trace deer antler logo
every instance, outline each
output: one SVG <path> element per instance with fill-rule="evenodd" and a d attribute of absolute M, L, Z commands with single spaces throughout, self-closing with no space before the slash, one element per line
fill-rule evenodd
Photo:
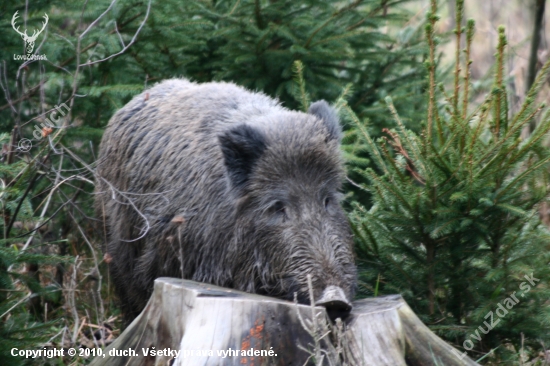
<path fill-rule="evenodd" d="M 27 35 L 27 29 L 23 32 L 19 31 L 19 25 L 16 29 L 16 20 L 18 16 L 18 10 L 13 16 L 11 23 L 14 30 L 19 34 L 20 34 L 24 41 L 27 54 L 30 55 L 34 48 L 35 42 L 38 36 L 45 28 L 47 24 L 49 19 L 46 13 L 44 16 L 45 22 L 43 22 L 42 30 L 41 28 L 40 31 L 33 30 L 33 34 L 30 36 Z"/>

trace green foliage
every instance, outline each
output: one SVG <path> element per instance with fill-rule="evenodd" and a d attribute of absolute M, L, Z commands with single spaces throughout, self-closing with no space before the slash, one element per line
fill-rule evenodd
<path fill-rule="evenodd" d="M 385 136 L 376 140 L 369 133 L 366 120 L 361 121 L 347 105 L 342 108 L 344 116 L 355 125 L 355 130 L 363 136 L 364 148 L 368 150 L 375 167 L 355 170 L 362 177 L 361 186 L 372 195 L 373 204 L 370 208 L 354 202 L 355 209 L 350 215 L 356 236 L 364 294 L 383 293 L 401 293 L 421 318 L 442 336 L 461 347 L 471 348 L 467 340 L 472 341 L 476 351 L 486 352 L 499 346 L 496 357 L 505 362 L 510 362 L 509 347 L 499 347 L 503 344 L 513 344 L 518 350 L 525 335 L 525 347 L 540 349 L 540 341 L 550 345 L 550 308 L 548 304 L 550 272 L 550 231 L 539 219 L 539 205 L 547 199 L 549 191 L 550 150 L 542 144 L 550 131 L 550 114 L 546 107 L 535 103 L 536 96 L 550 69 L 550 62 L 544 66 L 519 112 L 511 117 L 507 108 L 507 95 L 503 79 L 505 39 L 503 27 L 499 29 L 499 41 L 493 90 L 480 105 L 468 105 L 470 47 L 473 31 L 473 22 L 468 22 L 466 57 L 463 76 L 458 63 L 455 68 L 455 80 L 463 79 L 449 95 L 437 80 L 435 56 L 436 48 L 434 26 L 437 19 L 435 1 L 432 6 L 427 18 L 426 35 L 430 51 L 426 66 L 429 72 L 428 106 L 422 132 L 418 133 L 406 128 L 389 97 L 385 99 L 398 128 L 385 130 Z M 496 316 L 497 305 L 515 293 L 519 300 L 503 318 Z M 522 132 L 535 117 L 539 122 L 536 130 L 528 137 L 522 137 Z M 499 322 L 487 334 L 488 314 L 491 310 Z M 540 279 L 526 291 L 527 275 Z"/>
<path fill-rule="evenodd" d="M 383 32 L 382 26 L 403 24 L 409 15 L 400 6 L 404 1 L 363 0 L 340 2 L 325 0 L 250 0 L 216 1 L 192 0 L 183 2 L 168 1 L 156 4 L 151 13 L 151 20 L 140 38 L 143 42 L 132 54 L 132 62 L 153 80 L 182 75 L 201 82 L 215 80 L 233 82 L 278 98 L 289 108 L 300 109 L 301 101 L 294 98 L 295 90 L 293 66 L 295 61 L 301 61 L 305 90 L 311 99 L 335 100 L 344 86 L 352 83 L 355 87 L 347 98 L 355 112 L 372 120 L 376 134 L 387 123 L 383 116 L 383 98 L 392 93 L 398 106 L 402 106 L 408 121 L 419 110 L 422 100 L 419 96 L 425 87 L 422 76 L 425 72 L 420 63 L 426 49 L 419 44 L 421 27 L 407 25 L 394 35 Z"/>
<path fill-rule="evenodd" d="M 113 113 L 147 85 L 167 78 L 184 76 L 197 81 L 226 80 L 278 97 L 289 108 L 299 108 L 293 96 L 293 63 L 298 60 L 302 63 L 306 89 L 312 99 L 335 100 L 344 86 L 351 83 L 355 86 L 347 101 L 358 115 L 373 120 L 376 134 L 388 122 L 383 119 L 384 97 L 391 94 L 397 105 L 406 111 L 405 120 L 410 120 L 420 108 L 422 100 L 418 97 L 425 87 L 422 76 L 425 72 L 420 62 L 426 50 L 419 42 L 421 27 L 407 25 L 394 35 L 381 30 L 384 26 L 404 23 L 409 15 L 399 8 L 406 0 L 387 1 L 367 0 L 344 2 L 309 0 L 260 0 L 206 1 L 202 0 L 157 2 L 152 6 L 146 25 L 141 31 L 135 45 L 119 56 L 99 65 L 76 67 L 90 62 L 95 62 L 118 52 L 131 41 L 147 11 L 145 3 L 127 0 L 117 2 L 107 14 L 79 40 L 79 34 L 109 6 L 110 0 L 102 0 L 87 4 L 82 12 L 83 3 L 52 1 L 34 2 L 28 10 L 28 28 L 33 29 L 41 25 L 43 13 L 48 13 L 49 23 L 38 53 L 47 55 L 49 61 L 43 63 L 43 73 L 38 73 L 33 63 L 25 69 L 18 69 L 22 62 L 14 61 L 13 55 L 22 53 L 23 42 L 10 26 L 11 16 L 17 9 L 21 15 L 25 12 L 24 4 L 9 0 L 0 5 L 1 14 L 7 14 L 0 21 L 0 37 L 5 41 L 0 52 L 0 58 L 6 61 L 8 80 L 25 75 L 25 87 L 30 93 L 21 104 L 19 121 L 25 121 L 72 97 L 73 77 L 77 77 L 78 95 L 74 100 L 73 119 L 83 119 L 88 127 L 103 127 Z M 9 122 L 2 127 L 7 132 L 14 115 L 7 104 L 0 107 L 0 120 Z M 13 98 L 17 92 L 14 83 L 8 83 L 7 87 Z M 41 96 L 37 87 L 39 81 L 43 81 L 45 94 Z M 45 106 L 38 108 L 42 96 Z M 75 55 L 77 46 L 81 52 Z"/>
<path fill-rule="evenodd" d="M 0 130 L 10 132 L 14 125 L 20 128 L 18 139 L 24 137 L 33 140 L 33 147 L 38 144 L 32 133 L 34 127 L 44 122 L 55 106 L 64 103 L 71 108 L 70 117 L 62 118 L 61 123 L 67 122 L 66 129 L 71 129 L 84 123 L 88 128 L 97 130 L 88 139 L 98 144 L 102 130 L 111 115 L 133 96 L 141 92 L 144 87 L 145 75 L 120 58 L 112 58 L 108 65 L 83 66 L 89 62 L 95 62 L 120 51 L 122 47 L 121 39 L 127 46 L 143 18 L 146 6 L 128 2 L 115 3 L 114 8 L 84 34 L 84 30 L 109 7 L 111 0 L 101 0 L 91 3 L 56 1 L 32 1 L 26 10 L 24 2 L 9 0 L 0 2 L 0 37 L 2 41 L 0 57 L 4 62 L 1 67 L 3 77 L 2 84 L 7 89 L 0 105 Z M 47 61 L 34 62 L 26 64 L 20 60 L 14 60 L 14 55 L 24 55 L 22 38 L 12 29 L 11 20 L 16 10 L 20 13 L 16 23 L 22 30 L 26 28 L 29 34 L 42 26 L 44 13 L 50 17 L 46 28 L 36 41 L 34 53 L 47 56 Z M 115 23 L 120 34 L 115 31 Z M 75 140 L 70 138 L 63 142 Z M 10 108 L 10 102 L 15 106 Z"/>
<path fill-rule="evenodd" d="M 35 221 L 33 207 L 30 192 L 39 174 L 33 166 L 23 161 L 18 161 L 10 165 L 0 164 L 0 171 L 0 204 L 3 219 L 0 224 L 3 239 L 0 239 L 0 364 L 19 365 L 30 364 L 25 358 L 11 356 L 11 348 L 26 349 L 35 349 L 37 344 L 46 342 L 54 332 L 59 330 L 56 326 L 57 321 L 45 321 L 42 317 L 42 305 L 47 301 L 50 305 L 59 304 L 61 296 L 61 288 L 53 284 L 46 287 L 42 285 L 38 268 L 46 266 L 53 266 L 63 262 L 68 262 L 69 258 L 65 258 L 47 253 L 38 245 L 33 245 L 31 250 L 26 250 L 18 235 L 31 229 L 22 224 Z M 5 144 L 9 143 L 10 136 L 6 134 L 0 134 L 0 143 Z M 22 228 L 16 228 L 17 222 Z"/>
<path fill-rule="evenodd" d="M 14 125 L 19 127 L 17 138 L 30 138 L 35 146 L 43 146 L 45 140 L 37 141 L 32 135 L 57 104 L 66 103 L 72 111 L 65 119 L 63 143 L 69 145 L 85 143 L 81 156 L 88 157 L 93 155 L 88 141 L 98 144 L 104 127 L 113 113 L 146 87 L 163 79 L 182 76 L 201 82 L 216 80 L 231 81 L 276 97 L 287 107 L 298 110 L 304 104 L 295 98 L 293 64 L 300 60 L 304 88 L 301 92 L 312 100 L 335 100 L 347 85 L 354 85 L 347 93 L 348 103 L 360 117 L 372 120 L 368 130 L 378 137 L 383 127 L 390 127 L 394 123 L 385 117 L 384 97 L 391 94 L 406 124 L 415 119 L 421 107 L 426 86 L 421 60 L 425 57 L 426 49 L 419 41 L 422 31 L 421 24 L 404 24 L 410 15 L 400 6 L 410 0 L 360 0 L 345 2 L 325 0 L 233 0 L 229 1 L 203 0 L 155 2 L 148 11 L 146 2 L 131 0 L 118 0 L 98 22 L 93 22 L 110 6 L 110 0 L 101 0 L 87 3 L 52 0 L 34 2 L 26 9 L 23 3 L 9 0 L 0 3 L 0 12 L 8 15 L 0 19 L 0 38 L 7 41 L 0 50 L 0 59 L 9 61 L 0 67 L 8 82 L 5 86 L 11 101 L 17 100 L 14 112 L 8 102 L 0 106 L 0 131 L 9 131 Z M 49 17 L 47 32 L 40 36 L 41 43 L 35 46 L 37 53 L 47 55 L 49 62 L 35 62 L 22 67 L 22 62 L 13 60 L 13 55 L 22 53 L 23 42 L 10 26 L 11 16 L 17 10 L 26 15 L 29 30 L 39 27 L 45 12 Z M 364 167 L 369 161 L 352 131 L 345 140 L 350 159 Z M 87 67 L 89 62 L 97 62 L 123 50 L 125 45 L 129 45 L 147 14 L 147 21 L 133 45 L 116 57 Z M 364 202 L 369 198 L 356 191 Z M 419 126 L 409 125 L 414 130 Z"/>
<path fill-rule="evenodd" d="M 60 289 L 53 286 L 49 288 L 42 288 L 35 277 L 9 270 L 9 268 L 21 266 L 57 264 L 61 261 L 68 261 L 69 259 L 51 255 L 23 252 L 18 250 L 16 246 L 5 247 L 6 241 L 1 239 L 0 254 L 0 365 L 24 365 L 30 363 L 25 358 L 11 356 L 12 347 L 22 350 L 35 349 L 37 344 L 46 342 L 51 336 L 54 331 L 59 331 L 56 325 L 57 321 L 44 322 L 37 320 L 36 315 L 31 313 L 27 308 L 28 300 L 37 299 L 43 296 L 51 301 L 55 299 L 55 295 L 60 293 Z"/>

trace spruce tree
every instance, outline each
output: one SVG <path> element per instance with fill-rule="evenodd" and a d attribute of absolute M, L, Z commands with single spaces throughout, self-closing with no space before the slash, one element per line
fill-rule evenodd
<path fill-rule="evenodd" d="M 402 1 L 359 0 L 340 2 L 325 0 L 262 0 L 214 1 L 192 0 L 183 3 L 170 1 L 156 4 L 149 27 L 142 36 L 143 46 L 134 52 L 134 62 L 152 78 L 158 79 L 178 75 L 189 77 L 197 81 L 231 81 L 254 90 L 259 90 L 281 100 L 285 106 L 294 109 L 300 108 L 293 96 L 293 81 L 292 66 L 295 61 L 301 61 L 307 91 L 313 100 L 320 99 L 335 100 L 345 86 L 351 83 L 355 86 L 348 96 L 348 102 L 359 116 L 368 116 L 378 128 L 383 123 L 380 108 L 386 95 L 392 94 L 398 106 L 403 106 L 407 118 L 412 117 L 423 101 L 418 96 L 425 86 L 422 76 L 425 72 L 421 64 L 424 48 L 420 45 L 421 26 L 406 26 L 394 36 L 382 31 L 383 26 L 404 23 L 409 15 L 401 7 Z"/>
<path fill-rule="evenodd" d="M 469 20 L 465 29 L 459 28 L 455 31 L 458 40 L 466 38 L 466 50 L 457 45 L 453 87 L 448 91 L 438 80 L 436 56 L 438 40 L 434 31 L 437 18 L 436 0 L 432 0 L 425 31 L 430 55 L 426 63 L 429 85 L 425 118 L 419 122 L 423 129 L 418 133 L 406 128 L 390 96 L 386 101 L 397 128 L 385 129 L 383 138 L 372 137 L 366 120 L 360 119 L 346 103 L 341 100 L 342 112 L 355 126 L 354 132 L 361 135 L 375 167 L 355 169 L 361 177 L 360 186 L 372 195 L 372 207 L 355 203 L 351 218 L 356 236 L 363 294 L 372 296 L 384 293 L 401 293 L 423 321 L 439 334 L 474 358 L 495 349 L 495 354 L 485 358 L 508 364 L 517 361 L 520 348 L 533 355 L 550 344 L 550 307 L 548 303 L 550 272 L 549 230 L 540 220 L 537 207 L 548 198 L 550 152 L 544 143 L 550 129 L 550 113 L 545 104 L 536 104 L 536 96 L 548 76 L 550 61 L 544 65 L 518 113 L 510 115 L 504 77 L 505 37 L 504 28 L 500 26 L 493 89 L 480 104 L 469 102 L 471 83 L 469 72 L 471 43 L 474 32 L 474 21 Z M 528 138 L 521 138 L 521 132 L 534 119 L 540 119 L 536 129 Z M 457 14 L 461 17 L 464 1 L 457 1 Z"/>

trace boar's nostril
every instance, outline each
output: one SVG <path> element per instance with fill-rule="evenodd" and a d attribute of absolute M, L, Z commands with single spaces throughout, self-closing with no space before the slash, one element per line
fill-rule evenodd
<path fill-rule="evenodd" d="M 349 315 L 352 308 L 350 304 L 346 302 L 338 301 L 332 301 L 322 305 L 326 308 L 326 310 L 328 315 L 331 320 L 334 321 L 338 318 L 341 318 L 342 320 L 346 319 Z"/>
<path fill-rule="evenodd" d="M 340 287 L 334 286 L 328 286 L 324 291 L 320 299 L 316 301 L 316 305 L 325 307 L 329 317 L 333 322 L 338 318 L 345 319 L 349 314 L 352 308 L 352 307 L 346 296 L 344 292 Z"/>

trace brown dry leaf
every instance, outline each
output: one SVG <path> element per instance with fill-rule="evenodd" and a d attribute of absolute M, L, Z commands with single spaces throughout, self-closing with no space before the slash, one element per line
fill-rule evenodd
<path fill-rule="evenodd" d="M 42 133 L 42 137 L 47 137 L 49 135 L 53 132 L 53 129 L 50 127 L 46 127 L 48 126 L 44 127 L 43 126 Z"/>

